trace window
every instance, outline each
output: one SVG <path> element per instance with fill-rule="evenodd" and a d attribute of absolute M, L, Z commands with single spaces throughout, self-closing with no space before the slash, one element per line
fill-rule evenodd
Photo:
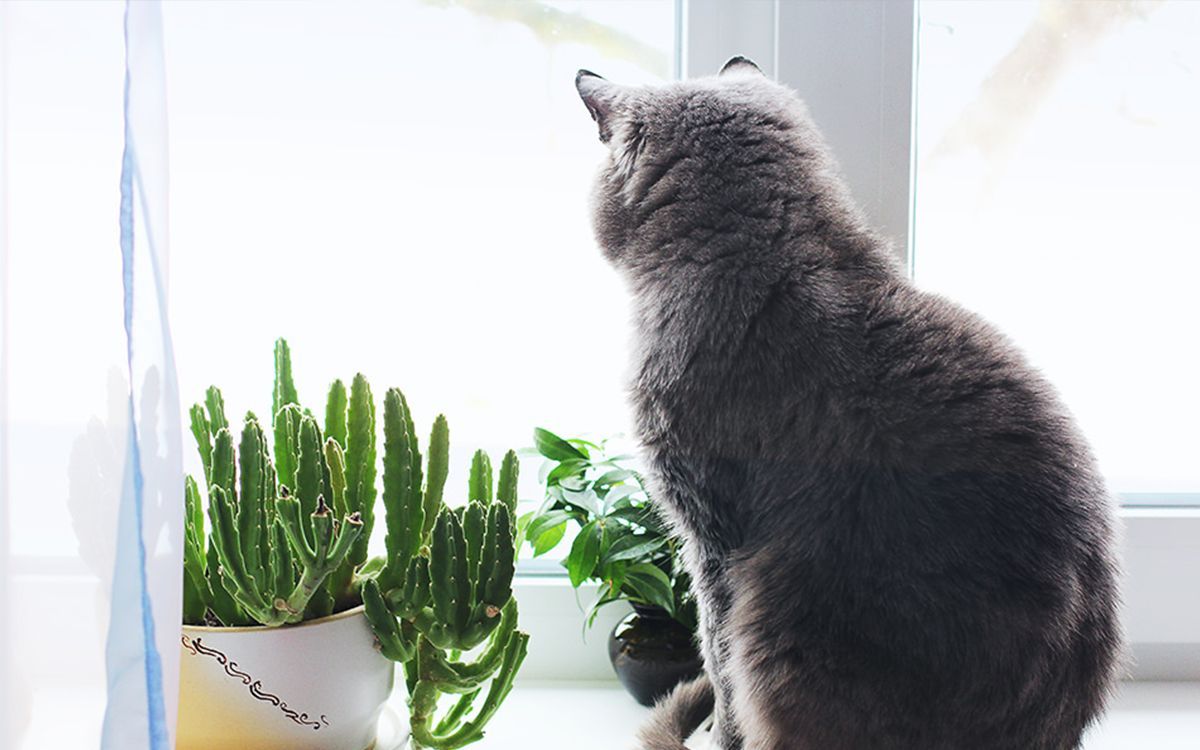
<path fill-rule="evenodd" d="M 1200 652 L 1200 507 L 1200 483 L 1197 434 L 1196 256 L 1197 146 L 1186 137 L 1200 116 L 1194 43 L 1200 23 L 1193 3 L 1021 2 L 775 3 L 775 18 L 723 31 L 726 41 L 752 39 L 775 57 L 777 78 L 798 90 L 837 154 L 854 195 L 914 270 L 918 285 L 952 296 L 999 324 L 1055 382 L 1096 448 L 1108 479 L 1128 507 L 1123 508 L 1124 622 L 1138 679 L 1196 679 Z M 939 144 L 996 66 L 1025 39 L 1036 51 L 1016 74 L 1023 82 L 982 123 L 1025 120 L 995 169 L 978 154 L 990 145 L 976 126 L 953 158 L 934 158 Z M 1047 32 L 1046 22 L 1068 25 Z M 1064 11 L 1085 17 L 1054 18 Z"/>
<path fill-rule="evenodd" d="M 626 291 L 595 249 L 585 199 L 603 150 L 570 82 L 579 66 L 634 84 L 713 73 L 733 53 L 747 54 L 806 98 L 869 214 L 912 263 L 918 283 L 978 310 L 1006 330 L 1063 391 L 1126 502 L 1200 503 L 1200 404 L 1197 397 L 1198 157 L 1200 5 L 1180 0 L 1153 3 L 765 2 L 654 0 L 518 3 L 296 2 L 164 3 L 171 155 L 172 321 L 184 408 L 212 382 L 224 388 L 231 413 L 268 411 L 273 338 L 291 340 L 302 399 L 316 407 L 331 379 L 365 371 L 379 394 L 393 384 L 407 391 L 423 432 L 438 410 L 449 416 L 455 453 L 450 487 L 464 487 L 467 453 L 526 445 L 533 425 L 603 435 L 625 431 Z M 0 517 L 16 582 L 9 601 L 44 601 L 44 609 L 14 607 L 14 643 L 77 641 L 78 604 L 98 598 L 85 569 L 112 569 L 80 549 L 72 524 L 113 523 L 90 516 L 86 492 L 72 506 L 72 449 L 83 439 L 83 463 L 102 474 L 83 490 L 105 492 L 103 446 L 123 440 L 104 427 L 128 385 L 72 363 L 124 360 L 119 300 L 93 278 L 118 278 L 115 213 L 121 142 L 121 1 L 1 4 L 5 255 L 0 266 L 4 321 L 3 340 L 8 459 L 0 483 Z M 1195 677 L 1200 651 L 1200 510 L 1127 509 L 1128 627 L 1142 673 Z M 610 674 L 602 652 L 581 645 L 574 595 L 560 580 L 521 579 L 523 618 L 539 644 L 524 673 L 542 677 L 602 678 Z M 102 679 L 97 668 L 57 660 L 32 677 L 52 682 L 68 668 L 85 685 Z M 1021 81 L 1015 98 L 987 106 L 987 91 L 1007 72 Z M 527 463 L 522 496 L 537 498 L 536 466 Z M 1058 6 L 1089 14 L 1068 23 L 1043 9 Z M 36 705 L 56 732 L 60 702 Z M 185 433 L 185 457 L 198 468 Z"/>
<path fill-rule="evenodd" d="M 1109 482 L 1126 502 L 1177 503 L 1200 501 L 1200 394 L 1195 384 L 1200 365 L 1196 280 L 1200 275 L 1200 183 L 1195 175 L 1200 159 L 1200 46 L 1200 4 L 1181 1 L 1142 4 L 1005 2 L 967 3 L 921 0 L 917 92 L 917 188 L 913 269 L 919 285 L 957 299 L 999 325 L 1057 386 L 1092 443 Z"/>
<path fill-rule="evenodd" d="M 436 413 L 445 412 L 451 428 L 451 487 L 465 488 L 470 452 L 485 447 L 497 461 L 502 450 L 530 445 L 534 425 L 601 435 L 625 431 L 624 358 L 626 292 L 595 248 L 586 200 L 603 149 L 573 87 L 576 70 L 585 66 L 621 81 L 654 82 L 674 76 L 677 14 L 673 0 L 520 4 L 504 3 L 177 3 L 164 6 L 171 135 L 172 304 L 181 396 L 189 404 L 212 382 L 222 387 L 232 413 L 269 409 L 272 340 L 281 334 L 291 341 L 301 399 L 315 407 L 333 379 L 365 372 L 379 397 L 392 385 L 407 392 L 423 442 Z M 527 465 L 523 497 L 539 497 L 535 466 Z"/>
<path fill-rule="evenodd" d="M 572 84 L 576 70 L 586 65 L 622 81 L 649 82 L 673 77 L 676 63 L 676 3 L 595 1 L 520 5 L 363 2 L 166 3 L 163 7 L 170 136 L 171 308 L 181 396 L 185 410 L 211 383 L 222 387 L 232 416 L 269 411 L 273 338 L 286 335 L 292 345 L 301 398 L 316 409 L 332 379 L 367 373 L 380 400 L 387 386 L 405 390 L 424 436 L 438 411 L 448 414 L 453 449 L 451 487 L 463 487 L 471 451 L 483 447 L 493 454 L 530 444 L 534 425 L 605 435 L 625 431 L 624 358 L 626 292 L 594 246 L 587 204 L 590 182 L 603 151 Z M 27 395 L 11 401 L 13 555 L 71 557 L 77 552 L 71 523 L 84 522 L 69 508 L 68 459 L 93 416 L 102 431 L 126 386 L 71 368 L 71 360 L 123 362 L 119 298 L 90 283 L 93 278 L 120 279 L 114 224 L 121 142 L 122 2 L 12 6 L 11 60 L 7 83 L 12 319 L 43 321 L 11 330 L 11 391 Z M 523 496 L 538 497 L 535 467 L 529 466 Z M 83 306 L 114 311 L 111 318 L 80 319 Z M 185 434 L 185 468 L 197 474 L 199 462 Z M 99 432 L 85 450 L 102 450 Z M 59 273 L 65 258 L 77 272 Z"/>

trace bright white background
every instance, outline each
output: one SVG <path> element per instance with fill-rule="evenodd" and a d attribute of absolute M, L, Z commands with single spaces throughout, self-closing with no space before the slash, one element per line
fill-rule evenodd
<path fill-rule="evenodd" d="M 1059 4 L 1057 12 L 1038 2 L 952 2 L 921 0 L 917 97 L 917 172 L 914 271 L 920 285 L 947 294 L 988 317 L 1017 342 L 1063 394 L 1090 439 L 1113 489 L 1122 493 L 1190 493 L 1192 503 L 1200 499 L 1200 294 L 1200 139 L 1200 2 Z"/>
<path fill-rule="evenodd" d="M 626 293 L 595 247 L 587 209 L 591 178 L 605 151 L 574 89 L 574 73 L 584 65 L 623 81 L 651 82 L 671 76 L 675 33 L 673 1 L 553 3 L 530 19 L 508 20 L 498 6 L 471 9 L 421 2 L 168 4 L 165 15 L 171 124 L 173 269 L 172 301 L 182 395 L 194 401 L 211 382 L 222 386 L 233 413 L 269 411 L 273 339 L 281 334 L 290 340 L 301 399 L 320 414 L 329 382 L 367 373 L 379 400 L 390 385 L 406 391 L 423 439 L 436 413 L 445 412 L 451 425 L 452 488 L 465 490 L 470 451 L 483 446 L 497 459 L 502 450 L 530 445 L 533 426 L 603 435 L 625 430 Z M 525 497 L 536 495 L 536 461 L 526 465 Z"/>

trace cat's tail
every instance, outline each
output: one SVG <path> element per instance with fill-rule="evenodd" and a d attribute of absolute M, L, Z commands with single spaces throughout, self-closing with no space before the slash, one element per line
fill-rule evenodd
<path fill-rule="evenodd" d="M 656 704 L 647 722 L 638 733 L 643 750 L 686 750 L 684 742 L 704 721 L 712 713 L 714 706 L 714 694 L 713 687 L 707 675 L 703 674 L 694 680 L 680 684 L 669 694 Z"/>

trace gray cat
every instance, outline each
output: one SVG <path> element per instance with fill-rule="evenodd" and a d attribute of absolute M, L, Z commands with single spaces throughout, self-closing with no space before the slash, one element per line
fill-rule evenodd
<path fill-rule="evenodd" d="M 631 386 L 638 434 L 648 457 L 653 494 L 683 539 L 698 601 L 707 677 L 681 687 L 658 707 L 641 740 L 651 750 L 676 750 L 714 707 L 720 749 L 1061 750 L 1078 746 L 1082 732 L 1102 710 L 1118 667 L 1121 644 L 1113 508 L 1089 448 L 1052 388 L 1001 334 L 970 312 L 913 286 L 852 202 L 823 141 L 795 93 L 767 79 L 748 59 L 733 58 L 718 76 L 652 88 L 620 86 L 581 70 L 575 83 L 610 152 L 594 188 L 594 228 L 604 254 L 623 274 L 635 299 L 636 349 Z"/>

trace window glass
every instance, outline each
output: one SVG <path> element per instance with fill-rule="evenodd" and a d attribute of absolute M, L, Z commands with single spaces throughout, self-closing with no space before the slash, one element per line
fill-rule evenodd
<path fill-rule="evenodd" d="M 590 184 L 605 150 L 573 86 L 581 66 L 622 81 L 651 82 L 672 77 L 675 55 L 674 1 L 563 3 L 416 2 L 176 3 L 164 6 L 171 135 L 172 305 L 182 395 L 187 406 L 211 383 L 219 384 L 233 413 L 270 411 L 273 339 L 285 335 L 291 344 L 300 400 L 320 414 L 329 382 L 363 371 L 370 379 L 379 402 L 388 386 L 406 391 L 424 446 L 434 415 L 445 412 L 451 428 L 451 503 L 463 500 L 471 451 L 485 447 L 497 462 L 503 449 L 530 445 L 535 424 L 570 434 L 604 435 L 625 430 L 624 368 L 626 293 L 594 245 L 588 209 Z M 539 498 L 535 460 L 526 463 L 522 497 Z"/>
<path fill-rule="evenodd" d="M 170 155 L 170 305 L 183 409 L 214 383 L 223 389 L 232 418 L 251 410 L 266 420 L 271 406 L 272 341 L 284 335 L 291 343 L 300 398 L 319 415 L 331 380 L 367 373 L 380 403 L 388 386 L 405 390 L 424 438 L 438 411 L 449 417 L 452 447 L 451 499 L 464 497 L 470 452 L 528 446 L 535 424 L 570 434 L 604 435 L 626 431 L 624 382 L 626 295 L 596 248 L 587 211 L 591 181 L 605 150 L 573 86 L 581 66 L 627 83 L 671 79 L 677 61 L 675 0 L 560 2 L 271 2 L 163 4 Z M 4 96 L 8 261 L 5 306 L 12 322 L 39 321 L 9 330 L 10 489 L 14 556 L 74 557 L 80 542 L 64 529 L 87 522 L 88 497 L 121 471 L 107 462 L 128 387 L 120 375 L 124 360 L 117 225 L 123 62 L 121 1 L 8 4 Z M 521 495 L 539 499 L 535 461 L 528 461 Z M 80 360 L 113 362 L 110 378 L 72 366 Z M 185 468 L 198 475 L 199 460 L 185 432 Z"/>
<path fill-rule="evenodd" d="M 1059 388 L 1093 444 L 1111 485 L 1129 502 L 1182 502 L 1200 499 L 1200 346 L 1197 280 L 1200 276 L 1200 65 L 1200 2 L 946 2 L 923 0 L 919 4 L 918 142 L 914 274 L 920 285 L 961 301 L 998 325 Z"/>

